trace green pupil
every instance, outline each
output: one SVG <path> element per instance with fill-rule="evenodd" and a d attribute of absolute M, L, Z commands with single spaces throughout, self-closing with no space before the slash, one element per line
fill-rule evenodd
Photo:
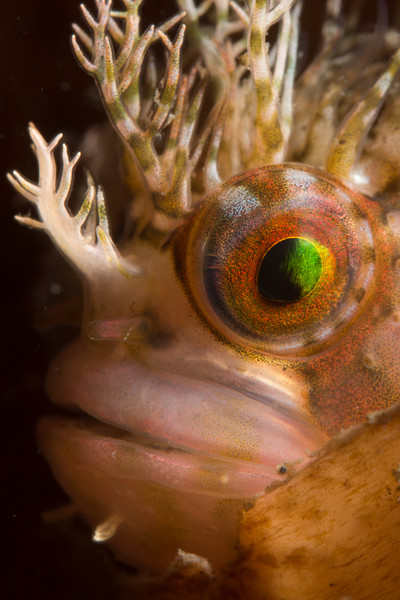
<path fill-rule="evenodd" d="M 277 243 L 267 252 L 262 261 L 258 276 L 258 288 L 261 295 L 270 300 L 284 302 L 294 302 L 309 294 L 316 286 L 320 278 L 322 270 L 322 262 L 320 254 L 317 248 L 313 243 L 302 238 L 287 238 Z"/>

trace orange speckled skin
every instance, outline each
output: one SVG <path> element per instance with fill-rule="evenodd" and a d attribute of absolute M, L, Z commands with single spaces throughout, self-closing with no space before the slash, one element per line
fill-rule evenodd
<path fill-rule="evenodd" d="M 309 386 L 309 409 L 323 429 L 331 434 L 361 421 L 368 412 L 383 409 L 399 399 L 399 374 L 396 366 L 398 351 L 398 314 L 399 288 L 395 262 L 399 249 L 398 239 L 385 223 L 385 212 L 383 207 L 361 195 L 353 192 L 325 173 L 298 165 L 283 165 L 238 176 L 225 185 L 228 192 L 239 186 L 241 190 L 232 218 L 219 208 L 219 198 L 212 197 L 194 218 L 182 252 L 188 256 L 186 283 L 189 289 L 200 285 L 198 274 L 206 271 L 200 259 L 191 257 L 191 243 L 198 249 L 204 245 L 204 236 L 217 258 L 218 267 L 212 264 L 212 277 L 217 278 L 216 289 L 222 290 L 217 300 L 225 311 L 233 314 L 229 321 L 233 334 L 222 325 L 227 337 L 252 351 L 259 347 L 258 360 L 278 363 L 301 374 Z M 291 236 L 303 236 L 329 249 L 329 254 L 323 265 L 323 274 L 317 286 L 310 295 L 298 302 L 286 304 L 267 302 L 257 290 L 257 269 L 263 254 L 277 241 Z M 281 341 L 291 331 L 297 333 L 296 347 L 269 348 L 274 335 Z M 316 326 L 322 323 L 331 330 L 325 340 L 320 338 Z M 254 196 L 259 198 L 264 209 L 259 215 L 252 205 Z M 194 301 L 200 305 L 208 300 L 194 290 Z M 306 185 L 307 192 L 302 200 L 299 196 L 299 187 Z M 216 314 L 211 319 L 211 329 L 214 325 L 221 319 Z M 339 196 L 347 193 L 346 203 L 340 203 Z M 204 314 L 211 310 L 209 305 L 203 305 Z M 363 283 L 359 275 L 360 271 L 366 279 Z M 234 201 L 229 198 L 229 211 Z M 293 182 L 287 175 L 293 172 Z M 245 216 L 240 220 L 240 208 Z M 302 181 L 295 180 L 300 173 Z M 293 352 L 292 360 L 286 359 Z M 355 239 L 361 229 L 362 235 Z"/>
<path fill-rule="evenodd" d="M 376 273 L 371 295 L 361 309 L 357 320 L 353 325 L 350 331 L 329 350 L 312 359 L 304 368 L 304 375 L 310 383 L 310 408 L 327 432 L 333 433 L 361 421 L 368 412 L 384 409 L 400 399 L 399 373 L 397 365 L 399 352 L 399 336 L 397 308 L 399 300 L 399 285 L 398 274 L 394 267 L 399 248 L 398 240 L 384 223 L 384 212 L 365 199 L 364 204 L 367 213 L 373 220 Z"/>

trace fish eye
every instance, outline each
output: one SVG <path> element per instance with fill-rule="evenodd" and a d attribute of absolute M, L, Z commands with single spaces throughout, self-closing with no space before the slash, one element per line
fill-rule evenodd
<path fill-rule="evenodd" d="M 295 302 L 312 292 L 318 283 L 322 272 L 322 265 L 321 254 L 314 243 L 301 237 L 293 237 L 281 240 L 272 246 L 266 253 L 262 259 L 257 278 L 258 289 L 261 295 L 268 300 L 280 302 Z"/>
<path fill-rule="evenodd" d="M 316 353 L 330 345 L 345 332 L 373 293 L 376 255 L 369 211 L 373 210 L 366 198 L 352 191 L 326 172 L 301 165 L 274 165 L 241 174 L 222 185 L 199 208 L 186 230 L 183 250 L 185 278 L 192 300 L 213 331 L 242 347 L 276 355 L 299 356 Z"/>

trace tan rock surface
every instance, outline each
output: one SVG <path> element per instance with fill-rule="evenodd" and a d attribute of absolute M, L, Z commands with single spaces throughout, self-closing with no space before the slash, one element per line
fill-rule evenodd
<path fill-rule="evenodd" d="M 396 407 L 383 414 L 371 417 L 370 422 L 346 432 L 327 446 L 316 461 L 295 476 L 287 483 L 267 493 L 244 515 L 240 531 L 240 546 L 242 557 L 225 584 L 222 597 L 261 600 L 399 600 L 400 594 L 400 409 Z"/>

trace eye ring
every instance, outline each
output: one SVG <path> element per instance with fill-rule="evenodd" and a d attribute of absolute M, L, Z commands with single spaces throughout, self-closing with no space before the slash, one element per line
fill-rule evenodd
<path fill-rule="evenodd" d="M 235 344 L 263 353 L 287 357 L 298 357 L 318 353 L 333 343 L 348 329 L 375 289 L 375 245 L 371 223 L 376 216 L 371 202 L 349 189 L 330 175 L 315 168 L 292 164 L 268 166 L 236 176 L 216 190 L 197 211 L 185 234 L 185 279 L 192 299 L 213 330 Z M 317 249 L 322 265 L 321 274 L 310 288 L 295 301 L 281 302 L 262 296 L 258 288 L 258 276 L 262 262 L 270 250 L 280 242 L 290 238 L 301 238 Z"/>

